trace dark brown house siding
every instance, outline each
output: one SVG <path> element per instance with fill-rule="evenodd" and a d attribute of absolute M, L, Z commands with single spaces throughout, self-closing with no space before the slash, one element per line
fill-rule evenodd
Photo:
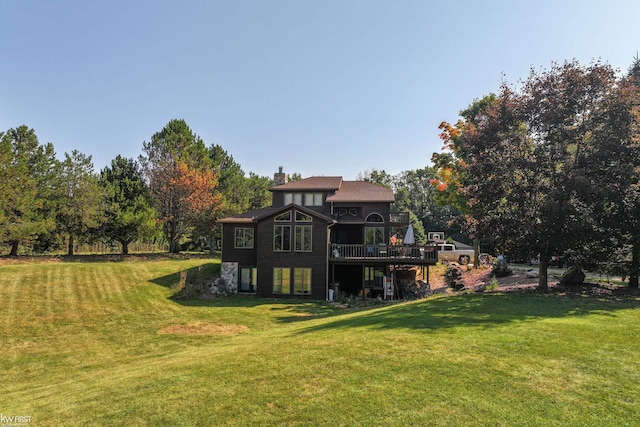
<path fill-rule="evenodd" d="M 272 194 L 272 206 L 277 207 L 284 206 L 284 193 L 279 191 L 273 191 Z"/>
<path fill-rule="evenodd" d="M 257 227 L 256 250 L 258 273 L 257 295 L 267 297 L 275 297 L 306 296 L 293 293 L 293 268 L 311 268 L 311 292 L 308 296 L 314 299 L 325 299 L 327 290 L 327 262 L 328 240 L 328 223 L 323 219 L 314 217 L 312 223 L 312 252 L 295 252 L 294 247 L 294 226 L 306 223 L 286 222 L 275 222 L 273 216 L 261 220 Z M 273 276 L 274 268 L 282 268 L 291 269 L 291 294 L 273 294 Z M 291 248 L 287 251 L 274 251 L 274 228 L 277 225 L 291 226 Z"/>
<path fill-rule="evenodd" d="M 255 266 L 257 261 L 255 248 L 256 242 L 256 224 L 242 224 L 223 224 L 222 247 L 223 261 L 228 262 L 238 262 L 238 266 Z M 235 232 L 236 228 L 250 228 L 254 230 L 254 248 L 235 248 Z"/>
<path fill-rule="evenodd" d="M 390 207 L 389 203 L 361 203 L 334 203 L 334 211 L 337 217 L 337 225 L 333 227 L 333 232 L 331 238 L 332 243 L 351 243 L 356 244 L 364 242 L 364 227 L 374 225 L 374 223 L 369 224 L 365 222 L 368 216 L 372 214 L 379 214 L 384 219 L 385 223 L 378 223 L 385 228 L 385 236 L 388 237 L 390 232 L 389 218 L 390 214 Z M 356 217 L 347 216 L 343 217 L 337 216 L 338 212 L 342 208 L 346 209 L 355 208 L 357 213 Z"/>

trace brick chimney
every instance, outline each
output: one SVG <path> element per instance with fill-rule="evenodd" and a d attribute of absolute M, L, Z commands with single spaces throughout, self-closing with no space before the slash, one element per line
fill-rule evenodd
<path fill-rule="evenodd" d="M 288 180 L 288 176 L 284 173 L 283 172 L 283 167 L 279 165 L 279 172 L 275 173 L 274 176 L 274 182 L 276 186 L 285 184 Z"/>

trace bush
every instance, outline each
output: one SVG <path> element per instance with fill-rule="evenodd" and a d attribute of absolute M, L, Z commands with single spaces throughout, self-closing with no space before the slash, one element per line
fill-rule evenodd
<path fill-rule="evenodd" d="M 444 280 L 446 285 L 451 288 L 456 289 L 460 289 L 465 286 L 460 282 L 462 275 L 460 268 L 452 265 L 449 265 L 446 270 L 444 274 Z"/>
<path fill-rule="evenodd" d="M 176 300 L 190 300 L 202 298 L 207 293 L 208 289 L 207 284 L 205 280 L 197 277 L 193 278 L 188 277 L 188 273 L 182 270 L 179 274 L 179 281 L 173 285 L 172 288 L 173 293 L 172 298 Z"/>
<path fill-rule="evenodd" d="M 560 279 L 560 284 L 575 285 L 579 285 L 583 283 L 585 279 L 585 275 L 580 268 L 576 266 L 572 266 L 563 273 Z"/>
<path fill-rule="evenodd" d="M 492 269 L 492 273 L 490 274 L 494 277 L 505 277 L 509 276 L 513 274 L 512 270 L 508 267 L 508 264 L 501 262 L 496 260 L 493 264 Z"/>

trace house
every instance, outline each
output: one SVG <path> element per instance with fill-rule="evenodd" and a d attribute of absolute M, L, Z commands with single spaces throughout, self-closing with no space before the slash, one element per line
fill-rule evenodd
<path fill-rule="evenodd" d="M 242 292 L 253 292 L 262 297 L 297 296 L 326 300 L 334 291 L 361 296 L 393 296 L 394 271 L 401 266 L 427 266 L 437 264 L 437 255 L 434 246 L 404 245 L 392 244 L 390 239 L 392 231 L 408 227 L 409 217 L 407 212 L 396 213 L 390 210 L 395 199 L 392 190 L 382 186 L 362 181 L 346 181 L 336 176 L 319 176 L 288 182 L 281 168 L 274 176 L 275 186 L 271 188 L 272 206 L 221 219 L 222 229 L 222 277 Z"/>

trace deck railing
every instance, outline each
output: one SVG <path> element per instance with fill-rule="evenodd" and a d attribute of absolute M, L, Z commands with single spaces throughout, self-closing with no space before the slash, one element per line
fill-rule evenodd
<path fill-rule="evenodd" d="M 334 260 L 387 260 L 391 261 L 396 260 L 405 262 L 412 261 L 431 262 L 435 264 L 438 260 L 437 249 L 434 245 L 392 245 L 380 244 L 376 245 L 356 244 L 331 244 L 330 249 L 330 258 Z"/>
<path fill-rule="evenodd" d="M 407 211 L 403 211 L 401 212 L 390 212 L 389 223 L 395 225 L 407 225 L 410 223 L 410 219 L 409 212 Z"/>

